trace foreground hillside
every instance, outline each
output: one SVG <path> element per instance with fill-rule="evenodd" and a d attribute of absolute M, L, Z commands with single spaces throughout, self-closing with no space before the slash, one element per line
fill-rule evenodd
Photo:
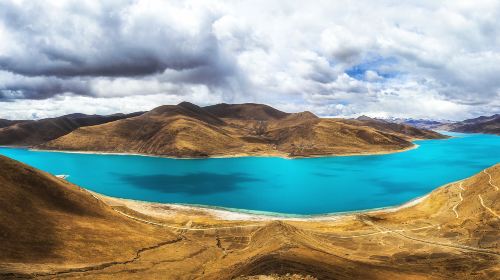
<path fill-rule="evenodd" d="M 310 112 L 294 113 L 286 113 L 265 105 L 257 104 L 220 104 L 203 108 L 186 102 L 176 105 L 168 105 L 159 107 L 142 115 L 100 125 L 79 128 L 71 133 L 36 147 L 42 149 L 135 153 L 179 157 L 197 157 L 247 155 L 270 155 L 290 157 L 373 153 L 397 151 L 413 147 L 411 140 L 444 138 L 444 136 L 432 131 L 413 128 L 409 126 L 372 120 L 352 120 L 319 118 Z"/>
<path fill-rule="evenodd" d="M 233 220 L 234 215 L 217 216 L 214 211 L 169 205 L 145 203 L 94 196 L 84 190 L 44 173 L 4 157 L 0 157 L 0 247 L 0 278 L 75 279 L 259 279 L 257 275 L 274 275 L 273 279 L 498 279 L 500 275 L 500 249 L 499 245 L 500 207 L 499 199 L 500 165 L 489 168 L 470 178 L 448 184 L 434 191 L 419 203 L 398 209 L 300 220 L 271 220 L 256 216 L 249 220 Z"/>
<path fill-rule="evenodd" d="M 4 157 L 0 157 L 0 272 L 3 266 L 9 266 L 14 271 L 18 270 L 44 272 L 52 263 L 68 268 L 81 263 L 98 263 L 125 260 L 133 257 L 138 249 L 146 246 L 150 246 L 164 240 L 175 239 L 175 235 L 160 231 L 155 227 L 138 224 L 119 215 L 108 206 L 97 200 L 85 190 L 50 175 Z M 0 273 L 0 280 L 8 276 Z M 127 242 L 127 246 L 123 247 L 123 242 Z"/>
<path fill-rule="evenodd" d="M 80 127 L 96 125 L 118 120 L 125 118 L 136 116 L 142 113 L 134 113 L 132 114 L 118 114 L 106 116 L 95 115 L 75 114 L 67 115 L 55 118 L 50 118 L 38 120 L 26 121 L 18 121 L 0 120 L 0 145 L 29 146 L 41 144 L 67 134 Z"/>

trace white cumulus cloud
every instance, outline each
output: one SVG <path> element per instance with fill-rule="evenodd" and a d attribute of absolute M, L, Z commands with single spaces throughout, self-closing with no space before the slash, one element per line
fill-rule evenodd
<path fill-rule="evenodd" d="M 211 104 L 219 102 L 261 102 L 292 111 L 309 110 L 325 116 L 353 116 L 364 114 L 379 116 L 459 119 L 500 112 L 500 39 L 500 2 L 491 0 L 477 1 L 447 0 L 443 1 L 347 0 L 333 1 L 320 0 L 313 2 L 276 0 L 272 1 L 254 0 L 233 1 L 199 0 L 121 0 L 105 1 L 49 0 L 6 0 L 0 2 L 0 118 L 27 118 L 53 116 L 73 112 L 108 113 L 136 111 L 185 100 L 201 104 Z"/>

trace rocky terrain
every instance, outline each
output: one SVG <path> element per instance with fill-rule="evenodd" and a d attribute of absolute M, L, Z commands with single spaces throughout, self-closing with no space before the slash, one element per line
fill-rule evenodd
<path fill-rule="evenodd" d="M 207 209 L 121 200 L 94 194 L 50 175 L 4 157 L 0 157 L 0 248 L 0 279 L 34 278 L 39 279 L 369 279 L 498 279 L 500 275 L 499 229 L 500 225 L 500 165 L 493 166 L 469 178 L 447 184 L 418 201 L 398 208 L 338 216 L 287 219 L 256 216 L 249 219 L 236 218 L 232 215 L 220 216 Z"/>
<path fill-rule="evenodd" d="M 55 118 L 50 118 L 38 120 L 11 121 L 7 120 L 0 120 L 0 145 L 25 146 L 31 146 L 41 144 L 60 137 L 71 132 L 80 127 L 96 125 L 118 120 L 139 115 L 143 113 L 134 113 L 132 114 L 118 114 L 106 116 L 95 115 L 75 114 L 67 115 Z"/>
<path fill-rule="evenodd" d="M 392 152 L 404 150 L 413 147 L 411 140 L 418 139 L 437 139 L 446 137 L 438 133 L 403 125 L 374 120 L 355 120 L 320 118 L 309 112 L 293 113 L 286 113 L 262 104 L 221 104 L 203 107 L 186 102 L 175 105 L 167 105 L 156 108 L 139 116 L 94 126 L 82 127 L 59 138 L 37 146 L 38 149 L 145 154 L 178 157 L 241 156 L 245 155 L 298 157 Z"/>

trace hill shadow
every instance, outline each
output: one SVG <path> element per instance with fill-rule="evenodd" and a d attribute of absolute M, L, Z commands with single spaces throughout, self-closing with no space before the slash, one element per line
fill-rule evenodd
<path fill-rule="evenodd" d="M 160 174 L 148 175 L 134 175 L 114 173 L 114 175 L 119 176 L 120 179 L 138 188 L 156 191 L 164 193 L 184 193 L 194 195 L 203 195 L 234 191 L 239 188 L 241 183 L 254 182 L 262 181 L 242 173 L 220 174 L 204 172 L 200 172 L 198 173 L 189 173 L 181 175 Z"/>

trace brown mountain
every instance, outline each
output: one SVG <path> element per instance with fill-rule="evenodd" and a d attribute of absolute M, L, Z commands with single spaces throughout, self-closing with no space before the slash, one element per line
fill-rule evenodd
<path fill-rule="evenodd" d="M 1 128 L 13 125 L 17 123 L 25 122 L 27 121 L 19 120 L 14 120 L 0 119 L 0 128 Z"/>
<path fill-rule="evenodd" d="M 165 204 L 151 204 L 103 197 L 97 194 L 93 195 L 76 186 L 15 161 L 0 156 L 0 279 L 34 278 L 42 279 L 243 279 L 498 279 L 500 272 L 498 265 L 500 258 L 498 231 L 500 207 L 499 199 L 500 165 L 489 168 L 474 176 L 436 189 L 418 203 L 394 209 L 302 220 L 228 220 L 214 216 L 211 211 L 198 208 L 181 208 Z"/>
<path fill-rule="evenodd" d="M 438 127 L 438 129 L 449 130 L 449 131 L 469 133 L 480 133 L 495 134 L 500 135 L 500 114 L 496 114 L 491 116 L 482 116 L 477 118 L 469 119 L 459 122 L 452 123 L 443 125 Z"/>
<path fill-rule="evenodd" d="M 38 145 L 65 135 L 80 127 L 96 125 L 140 115 L 141 113 L 134 113 L 130 114 L 118 114 L 106 116 L 95 115 L 75 114 L 67 115 L 55 118 L 50 118 L 31 121 L 13 121 L 10 125 L 0 128 L 0 145 L 27 146 Z"/>
<path fill-rule="evenodd" d="M 37 147 L 43 149 L 91 151 L 146 154 L 179 157 L 193 157 L 250 155 L 303 156 L 335 155 L 357 153 L 372 153 L 396 151 L 412 147 L 411 139 L 445 138 L 437 133 L 408 126 L 375 121 L 360 121 L 319 118 L 310 112 L 294 113 L 285 113 L 268 106 L 259 104 L 219 104 L 203 108 L 187 102 L 176 105 L 168 105 L 159 107 L 138 117 L 130 118 L 95 126 L 79 128 L 71 133 Z"/>
<path fill-rule="evenodd" d="M 282 119 L 286 117 L 291 114 L 280 111 L 267 105 L 250 103 L 242 104 L 227 104 L 223 103 L 210 106 L 204 107 L 205 110 L 221 118 L 253 120 L 267 121 L 272 120 L 277 120 Z"/>

